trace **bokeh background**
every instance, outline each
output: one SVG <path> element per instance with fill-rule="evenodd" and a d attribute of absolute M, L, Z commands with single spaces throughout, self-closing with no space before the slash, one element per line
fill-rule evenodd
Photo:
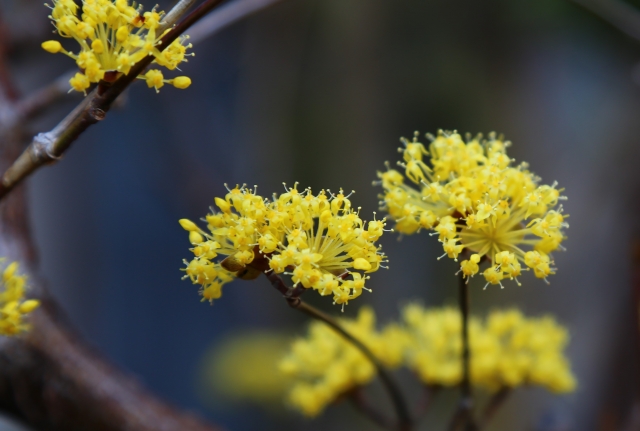
<path fill-rule="evenodd" d="M 189 256 L 187 236 L 177 223 L 178 218 L 199 219 L 225 190 L 223 183 L 257 185 L 266 196 L 297 180 L 304 187 L 356 190 L 352 201 L 367 219 L 377 208 L 378 190 L 370 184 L 387 159 L 395 164 L 400 136 L 449 128 L 471 133 L 498 131 L 514 142 L 509 155 L 526 162 L 548 183 L 557 180 L 569 198 L 564 207 L 571 216 L 567 252 L 555 255 L 558 269 L 549 286 L 527 274 L 522 284 L 484 290 L 479 279 L 472 290 L 473 311 L 480 315 L 493 308 L 515 306 L 532 315 L 552 313 L 572 332 L 568 353 L 580 384 L 575 394 L 559 397 L 538 389 L 517 391 L 497 417 L 492 429 L 544 431 L 618 430 L 633 414 L 638 382 L 636 299 L 632 282 L 633 249 L 638 233 L 638 199 L 640 188 L 640 43 L 567 0 L 516 1 L 512 0 L 285 0 L 197 44 L 195 57 L 181 68 L 194 82 L 185 92 L 166 86 L 158 95 L 141 83 L 131 87 L 124 105 L 82 136 L 59 164 L 36 172 L 29 184 L 33 228 L 40 252 L 40 263 L 50 287 L 82 334 L 111 360 L 132 373 L 159 395 L 232 430 L 336 430 L 375 429 L 344 402 L 312 422 L 283 407 L 232 402 L 207 382 L 207 359 L 221 344 L 241 332 L 257 330 L 302 335 L 306 319 L 289 309 L 264 279 L 233 282 L 213 306 L 198 301 L 197 288 L 180 279 L 181 260 Z M 416 299 L 427 305 L 454 304 L 456 297 L 455 263 L 435 260 L 441 254 L 438 242 L 424 233 L 401 240 L 390 234 L 381 240 L 390 260 L 390 270 L 376 273 L 370 284 L 374 291 L 349 304 L 344 314 L 352 317 L 363 303 L 373 305 L 382 324 L 397 318 L 399 305 Z M 73 66 L 69 59 L 44 52 L 38 47 L 53 31 L 41 0 L 0 0 L 0 13 L 9 38 L 10 68 L 25 95 Z M 80 98 L 72 95 L 33 123 L 33 132 L 49 130 Z M 423 429 L 440 429 L 453 408 L 453 393 L 439 398 Z M 309 298 L 317 306 L 339 315 L 328 298 Z"/>

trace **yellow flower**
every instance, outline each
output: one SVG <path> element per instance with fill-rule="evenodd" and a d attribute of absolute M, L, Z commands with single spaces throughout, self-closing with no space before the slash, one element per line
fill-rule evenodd
<path fill-rule="evenodd" d="M 213 282 L 217 286 L 221 267 L 226 270 L 226 276 L 231 278 L 231 272 L 244 279 L 255 278 L 262 272 L 269 271 L 290 275 L 295 286 L 316 290 L 322 295 L 333 295 L 334 303 L 343 304 L 359 296 L 366 287 L 367 273 L 377 271 L 386 260 L 376 243 L 384 231 L 385 220 L 375 220 L 365 223 L 351 207 L 349 197 L 340 192 L 336 195 L 322 190 L 315 196 L 309 188 L 301 192 L 295 186 L 269 201 L 257 195 L 256 191 L 236 186 L 223 198 L 216 198 L 215 202 L 220 211 L 207 215 L 208 232 L 203 231 L 194 223 L 188 220 L 180 220 L 182 227 L 188 231 L 195 258 L 187 263 L 187 275 L 193 282 L 205 286 Z"/>
<path fill-rule="evenodd" d="M 514 167 L 505 150 L 511 144 L 492 133 L 484 140 L 480 134 L 474 138 L 467 136 L 466 141 L 458 133 L 440 131 L 437 137 L 427 135 L 431 142 L 427 150 L 417 139 L 417 134 L 411 142 L 404 138 L 403 161 L 398 163 L 405 171 L 405 175 L 416 187 L 404 183 L 404 176 L 399 172 L 391 169 L 378 174 L 383 190 L 383 209 L 387 211 L 396 223 L 395 230 L 408 235 L 423 229 L 433 229 L 442 243 L 446 256 L 456 260 L 465 250 L 473 254 L 473 259 L 461 261 L 461 272 L 468 278 L 478 273 L 480 259 L 484 257 L 491 262 L 492 267 L 482 273 L 488 284 L 502 284 L 501 280 L 508 278 L 516 281 L 523 268 L 533 271 L 536 277 L 545 279 L 555 271 L 550 253 L 562 248 L 561 243 L 565 238 L 563 230 L 568 227 L 559 201 L 566 199 L 555 185 L 541 185 L 538 178 L 529 171 L 526 162 Z M 430 156 L 430 166 L 423 161 L 425 156 Z"/>
<path fill-rule="evenodd" d="M 313 321 L 310 326 L 307 337 L 298 339 L 293 342 L 290 353 L 280 362 L 280 370 L 295 382 L 289 393 L 288 400 L 292 406 L 307 416 L 313 417 L 320 413 L 326 406 L 356 387 L 369 383 L 376 376 L 375 367 L 359 350 L 323 322 Z M 398 331 L 397 327 L 392 326 L 382 332 L 376 331 L 374 311 L 368 307 L 364 307 L 359 310 L 357 319 L 340 319 L 341 323 L 346 330 L 362 342 L 388 367 L 397 367 L 400 363 L 405 338 Z"/>
<path fill-rule="evenodd" d="M 175 40 L 162 52 L 156 47 L 162 35 L 158 33 L 160 22 L 164 13 L 153 10 L 143 13 L 141 7 L 135 8 L 135 3 L 130 5 L 128 0 L 84 0 L 81 12 L 73 0 L 54 0 L 50 17 L 60 36 L 75 39 L 81 47 L 77 54 L 64 49 L 58 41 L 51 40 L 42 43 L 42 48 L 51 53 L 61 52 L 75 60 L 81 71 L 69 81 L 74 90 L 85 92 L 91 83 L 97 83 L 103 80 L 113 81 L 121 74 L 128 74 L 132 66 L 147 56 L 152 54 L 155 63 L 170 70 L 176 69 L 181 62 L 186 61 L 186 51 L 192 44 L 184 44 L 189 36 L 184 36 Z M 149 72 L 143 77 L 149 86 L 158 89 L 165 83 L 173 85 L 178 88 L 187 88 L 191 82 L 185 76 L 166 80 L 158 70 Z"/>
<path fill-rule="evenodd" d="M 526 318 L 517 310 L 491 312 L 484 322 L 474 317 L 470 321 L 469 332 L 471 355 L 470 367 L 472 384 L 491 390 L 496 390 L 503 387 L 513 387 L 531 384 L 542 386 L 556 393 L 572 392 L 576 386 L 575 378 L 571 372 L 570 365 L 563 352 L 568 339 L 567 331 L 550 317 Z M 431 385 L 452 386 L 458 385 L 462 380 L 460 313 L 455 308 L 425 309 L 416 304 L 405 307 L 403 317 L 407 337 L 405 359 L 407 366 L 415 371 L 424 383 Z"/>
<path fill-rule="evenodd" d="M 247 401 L 267 407 L 271 409 L 282 405 L 282 399 L 290 388 L 292 382 L 281 374 L 278 366 L 282 358 L 288 351 L 291 339 L 287 334 L 266 330 L 233 332 L 209 348 L 202 364 L 200 381 L 208 392 L 213 392 L 219 396 L 223 396 L 227 400 L 239 402 Z"/>
<path fill-rule="evenodd" d="M 33 299 L 25 300 L 26 282 L 26 276 L 18 274 L 18 262 L 13 262 L 4 268 L 0 283 L 1 287 L 0 294 L 0 335 L 11 336 L 29 330 L 29 325 L 24 322 L 24 317 L 39 306 L 39 301 Z"/>

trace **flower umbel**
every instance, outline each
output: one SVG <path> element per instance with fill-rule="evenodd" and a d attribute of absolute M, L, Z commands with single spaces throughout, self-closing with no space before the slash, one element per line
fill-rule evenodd
<path fill-rule="evenodd" d="M 29 325 L 24 322 L 24 317 L 39 306 L 39 301 L 34 299 L 25 300 L 26 282 L 26 276 L 18 274 L 18 262 L 12 262 L 4 268 L 0 282 L 0 335 L 11 336 L 29 330 Z"/>
<path fill-rule="evenodd" d="M 472 383 L 477 386 L 495 390 L 505 387 L 511 388 L 531 384 L 542 386 L 556 393 L 572 392 L 576 386 L 575 378 L 571 372 L 569 363 L 563 353 L 568 339 L 567 331 L 550 317 L 527 318 L 517 310 L 491 312 L 484 322 L 473 317 L 470 322 L 469 331 L 471 354 L 470 370 Z M 430 385 L 456 386 L 462 381 L 462 349 L 460 312 L 454 308 L 425 309 L 417 305 L 409 305 L 402 311 L 407 333 L 406 362 L 409 368 L 415 370 L 423 382 Z"/>
<path fill-rule="evenodd" d="M 155 56 L 154 63 L 171 70 L 176 69 L 181 62 L 186 61 L 186 50 L 191 48 L 191 44 L 186 44 L 187 35 L 177 39 L 161 52 L 157 47 L 161 35 L 157 33 L 164 12 L 156 12 L 155 8 L 150 11 L 142 13 L 142 6 L 135 8 L 135 3 L 130 4 L 128 0 L 83 0 L 81 11 L 73 0 L 54 0 L 50 17 L 57 31 L 62 37 L 75 39 L 81 47 L 77 54 L 64 49 L 58 41 L 52 40 L 42 43 L 42 48 L 51 53 L 61 52 L 75 60 L 80 70 L 69 82 L 73 90 L 84 92 L 93 83 L 103 81 L 113 81 L 121 74 L 128 74 L 133 65 L 149 55 Z M 190 84 L 190 79 L 184 76 L 166 80 L 159 70 L 150 70 L 143 78 L 149 86 L 157 90 L 165 84 L 173 85 L 178 88 L 187 88 Z"/>
<path fill-rule="evenodd" d="M 312 322 L 307 337 L 298 339 L 293 342 L 290 353 L 280 362 L 280 370 L 295 381 L 289 393 L 288 400 L 291 405 L 307 416 L 316 416 L 329 404 L 356 387 L 369 383 L 376 375 L 375 367 L 364 355 L 361 351 L 324 323 L 320 322 Z M 393 329 L 380 332 L 375 329 L 375 315 L 370 307 L 364 307 L 359 310 L 357 319 L 341 319 L 341 323 L 345 329 L 365 344 L 380 360 L 386 366 L 393 368 L 400 366 L 401 354 L 401 345 Z"/>
<path fill-rule="evenodd" d="M 235 276 L 245 279 L 256 278 L 261 272 L 270 271 L 290 275 L 295 286 L 318 291 L 322 296 L 333 295 L 334 303 L 345 304 L 359 296 L 365 288 L 366 274 L 379 270 L 385 258 L 376 242 L 384 232 L 385 220 L 374 220 L 366 224 L 352 208 L 349 198 L 340 191 L 337 195 L 323 189 L 315 196 L 309 188 L 301 192 L 295 187 L 285 189 L 285 193 L 274 195 L 271 201 L 264 199 L 254 190 L 236 186 L 223 198 L 214 199 L 219 210 L 206 216 L 208 231 L 201 230 L 195 223 L 185 219 L 180 221 L 183 228 L 190 232 L 189 237 L 193 245 L 194 259 L 186 265 L 187 276 L 194 282 L 203 286 L 202 295 L 207 299 L 217 299 L 221 285 L 229 281 Z M 221 271 L 225 271 L 225 280 L 220 280 Z"/>
<path fill-rule="evenodd" d="M 480 272 L 479 264 L 483 257 L 491 262 L 491 266 L 483 272 L 487 284 L 500 284 L 506 278 L 517 280 L 524 267 L 533 270 L 536 277 L 544 279 L 555 272 L 551 252 L 562 248 L 561 243 L 565 238 L 563 231 L 568 225 L 559 201 L 565 199 L 557 185 L 540 185 L 540 179 L 530 172 L 526 163 L 515 166 L 505 152 L 510 143 L 492 133 L 485 139 L 480 135 L 475 137 L 467 136 L 465 141 L 458 133 L 440 131 L 437 137 L 426 135 L 432 141 L 427 150 L 417 139 L 417 134 L 411 142 L 403 138 L 404 147 L 399 149 L 403 154 L 403 161 L 398 163 L 404 170 L 405 175 L 416 187 L 405 184 L 405 176 L 393 169 L 378 173 L 383 190 L 383 207 L 396 222 L 395 230 L 409 235 L 423 229 L 432 229 L 443 245 L 444 255 L 456 260 L 464 251 L 469 255 L 461 264 L 460 270 L 467 279 Z M 425 163 L 426 156 L 430 158 L 430 166 Z"/>

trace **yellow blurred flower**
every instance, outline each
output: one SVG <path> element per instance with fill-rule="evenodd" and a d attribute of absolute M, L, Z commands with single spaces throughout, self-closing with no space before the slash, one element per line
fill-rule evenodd
<path fill-rule="evenodd" d="M 289 379 L 281 374 L 278 368 L 278 363 L 287 351 L 291 338 L 281 333 L 264 330 L 260 331 L 249 331 L 232 333 L 221 342 L 213 346 L 205 356 L 202 365 L 202 379 L 207 393 L 212 392 L 234 402 L 250 402 L 271 407 L 275 405 L 281 405 L 284 396 L 291 383 Z"/>
<path fill-rule="evenodd" d="M 568 332 L 551 317 L 527 318 L 517 310 L 491 312 L 485 321 L 474 318 L 470 319 L 469 334 L 471 355 L 470 370 L 472 384 L 492 390 L 507 387 L 511 388 L 526 385 L 538 385 L 557 393 L 572 392 L 576 386 L 576 381 L 570 369 L 570 365 L 563 352 L 568 340 Z M 408 367 L 416 371 L 422 381 L 429 385 L 450 386 L 458 385 L 462 378 L 462 365 L 461 358 L 462 346 L 460 328 L 461 322 L 459 310 L 453 308 L 425 309 L 418 305 L 409 305 L 403 309 L 403 318 L 409 340 L 406 350 L 406 362 Z"/>
<path fill-rule="evenodd" d="M 11 336 L 29 330 L 30 326 L 24 321 L 25 316 L 31 312 L 39 306 L 39 301 L 34 299 L 25 299 L 26 287 L 26 276 L 18 274 L 18 262 L 12 262 L 3 269 L 0 285 L 0 335 Z"/>
<path fill-rule="evenodd" d="M 375 377 L 376 371 L 374 366 L 359 350 L 323 322 L 311 322 L 307 337 L 295 340 L 288 355 L 280 363 L 280 371 L 295 381 L 287 398 L 292 406 L 307 416 L 316 416 L 329 404 L 356 387 L 368 383 Z M 339 319 L 344 328 L 369 348 L 376 357 L 385 365 L 391 368 L 398 367 L 401 363 L 405 337 L 397 326 L 391 326 L 380 333 L 375 327 L 375 315 L 370 307 L 361 307 L 357 319 Z"/>

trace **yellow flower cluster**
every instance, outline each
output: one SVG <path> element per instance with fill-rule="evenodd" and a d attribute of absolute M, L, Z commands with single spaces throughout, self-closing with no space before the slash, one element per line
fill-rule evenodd
<path fill-rule="evenodd" d="M 563 354 L 568 338 L 567 331 L 550 317 L 526 318 L 517 310 L 493 311 L 484 322 L 473 317 L 470 322 L 470 367 L 472 385 L 492 391 L 526 385 L 538 385 L 557 393 L 566 393 L 575 390 L 576 383 L 568 361 Z M 402 324 L 390 323 L 379 332 L 375 327 L 375 316 L 372 309 L 365 307 L 361 309 L 356 320 L 341 319 L 341 323 L 345 329 L 365 344 L 384 365 L 390 368 L 405 366 L 414 371 L 426 385 L 450 387 L 460 384 L 462 377 L 462 360 L 461 320 L 459 311 L 453 308 L 426 309 L 416 304 L 404 307 Z M 323 322 L 312 322 L 307 337 L 294 340 L 290 353 L 280 362 L 280 370 L 295 381 L 288 397 L 290 404 L 307 416 L 315 416 L 329 404 L 356 387 L 366 384 L 374 378 L 375 369 L 360 351 Z"/>
<path fill-rule="evenodd" d="M 186 277 L 203 286 L 201 293 L 205 299 L 212 300 L 220 297 L 222 285 L 237 276 L 246 279 L 256 278 L 261 272 L 270 270 L 291 275 L 294 285 L 316 290 L 320 295 L 333 295 L 334 303 L 344 305 L 361 294 L 369 277 L 357 271 L 368 273 L 377 271 L 385 260 L 376 242 L 384 231 L 385 221 L 372 220 L 366 225 L 352 208 L 349 198 L 341 191 L 336 195 L 324 190 L 315 195 L 309 189 L 299 192 L 295 186 L 269 201 L 256 194 L 256 190 L 236 186 L 223 198 L 216 198 L 215 203 L 219 210 L 206 215 L 207 233 L 186 218 L 179 221 L 188 232 L 195 258 L 186 264 Z"/>
<path fill-rule="evenodd" d="M 437 137 L 426 135 L 431 141 L 428 149 L 414 137 L 411 142 L 403 138 L 404 147 L 399 149 L 403 154 L 403 161 L 399 163 L 406 175 L 392 169 L 378 173 L 383 190 L 383 207 L 396 222 L 395 230 L 409 235 L 423 229 L 431 229 L 438 235 L 446 256 L 456 260 L 464 250 L 471 254 L 461 264 L 460 270 L 467 279 L 480 271 L 479 265 L 483 256 L 490 260 L 491 266 L 482 272 L 488 284 L 500 284 L 506 278 L 517 280 L 523 269 L 532 269 L 536 277 L 544 279 L 555 272 L 550 253 L 557 249 L 563 249 L 561 243 L 565 237 L 562 230 L 568 226 L 559 201 L 565 199 L 555 185 L 540 185 L 537 177 L 528 171 L 526 162 L 514 167 L 505 150 L 511 144 L 492 133 L 484 140 L 480 134 L 474 138 L 467 136 L 466 143 L 458 133 L 440 131 Z M 405 183 L 405 175 L 414 184 L 417 189 Z M 424 161 L 430 157 L 430 166 Z"/>
<path fill-rule="evenodd" d="M 24 317 L 39 306 L 39 301 L 34 299 L 24 300 L 26 285 L 26 276 L 17 274 L 18 266 L 18 262 L 12 262 L 3 270 L 2 274 L 0 294 L 0 335 L 11 336 L 29 330 L 29 325 L 24 322 Z"/>
<path fill-rule="evenodd" d="M 304 414 L 312 417 L 320 413 L 327 405 L 356 387 L 370 382 L 376 375 L 375 367 L 359 350 L 323 322 L 313 321 L 310 326 L 308 336 L 294 341 L 290 353 L 280 362 L 280 371 L 295 381 L 288 396 L 289 403 Z M 363 343 L 387 366 L 393 368 L 401 365 L 402 355 L 401 345 L 397 341 L 398 327 L 390 326 L 380 334 L 375 327 L 375 316 L 371 308 L 362 307 L 356 320 L 342 319 L 340 321 L 344 328 Z"/>
<path fill-rule="evenodd" d="M 568 339 L 567 331 L 550 317 L 526 318 L 517 310 L 493 311 L 484 322 L 474 318 L 470 320 L 469 332 L 470 346 L 470 372 L 472 384 L 479 387 L 495 390 L 505 387 L 511 388 L 528 384 L 541 386 L 557 393 L 571 392 L 577 386 L 568 361 L 562 353 Z M 402 311 L 407 335 L 405 352 L 407 366 L 416 371 L 422 381 L 429 385 L 452 386 L 459 384 L 462 379 L 461 353 L 462 349 L 460 312 L 453 308 L 427 310 L 417 305 L 409 305 Z"/>
<path fill-rule="evenodd" d="M 143 14 L 141 7 L 136 8 L 129 4 L 129 0 L 83 0 L 81 16 L 75 0 L 54 0 L 50 17 L 57 31 L 62 37 L 75 39 L 80 44 L 80 52 L 75 54 L 64 49 L 59 41 L 51 40 L 42 43 L 42 48 L 51 53 L 61 52 L 74 59 L 81 70 L 70 79 L 70 85 L 74 90 L 84 92 L 92 83 L 115 80 L 119 74 L 128 74 L 132 66 L 147 56 L 152 54 L 155 63 L 170 70 L 176 69 L 181 62 L 185 61 L 186 51 L 192 44 L 185 45 L 186 36 L 177 39 L 161 52 L 156 48 L 161 36 L 158 32 L 163 12 L 150 11 Z M 154 87 L 156 91 L 166 83 L 181 89 L 187 88 L 192 81 L 186 76 L 180 76 L 173 79 L 164 79 L 162 72 L 154 69 L 149 71 L 143 76 L 149 88 Z"/>
<path fill-rule="evenodd" d="M 209 348 L 202 363 L 201 374 L 198 380 L 206 391 L 226 401 L 237 402 L 250 402 L 267 406 L 270 410 L 276 407 L 282 407 L 282 401 L 292 382 L 279 372 L 279 364 L 284 355 L 288 352 L 291 340 L 290 335 L 270 330 L 263 330 L 235 331 L 229 334 Z"/>

